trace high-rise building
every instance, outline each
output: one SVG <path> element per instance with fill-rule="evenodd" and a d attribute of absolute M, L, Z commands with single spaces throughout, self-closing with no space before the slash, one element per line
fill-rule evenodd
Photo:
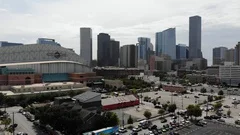
<path fill-rule="evenodd" d="M 86 62 L 88 66 L 91 66 L 92 58 L 92 32 L 91 28 L 80 28 L 80 55 Z"/>
<path fill-rule="evenodd" d="M 125 45 L 121 47 L 120 52 L 120 65 L 121 67 L 130 68 L 135 68 L 137 65 L 137 47 L 134 45 Z"/>
<path fill-rule="evenodd" d="M 170 28 L 161 32 L 156 33 L 156 43 L 155 48 L 156 46 L 155 52 L 156 50 L 156 56 L 167 55 L 171 57 L 171 59 L 176 59 L 176 35 L 175 28 Z"/>
<path fill-rule="evenodd" d="M 47 45 L 51 45 L 62 46 L 60 44 L 55 41 L 55 39 L 43 38 L 38 38 L 37 40 L 37 44 Z"/>
<path fill-rule="evenodd" d="M 240 43 L 239 41 L 235 48 L 235 63 L 236 65 L 240 65 Z"/>
<path fill-rule="evenodd" d="M 201 43 L 201 17 L 199 16 L 193 16 L 189 18 L 189 58 L 202 58 Z"/>
<path fill-rule="evenodd" d="M 98 41 L 97 52 L 97 65 L 100 67 L 108 66 L 109 64 L 110 52 L 109 54 L 110 46 L 110 35 L 105 33 L 100 33 L 98 36 L 97 43 Z"/>
<path fill-rule="evenodd" d="M 119 48 L 120 44 L 119 41 L 111 40 L 110 43 L 109 50 L 110 48 L 109 53 L 110 53 L 109 56 L 110 56 L 109 59 L 110 59 L 108 67 L 109 66 L 119 66 L 119 61 L 118 63 L 119 59 Z"/>
<path fill-rule="evenodd" d="M 225 60 L 225 53 L 227 50 L 227 48 L 225 47 L 215 47 L 217 48 L 213 48 L 213 65 L 223 65 Z"/>
<path fill-rule="evenodd" d="M 225 61 L 228 62 L 234 62 L 235 53 L 235 49 L 231 48 L 233 49 L 229 49 L 225 51 Z"/>
<path fill-rule="evenodd" d="M 0 41 L 0 47 L 4 47 L 15 46 L 24 45 L 21 43 L 12 43 L 5 41 Z"/>
<path fill-rule="evenodd" d="M 187 56 L 187 46 L 184 44 L 179 44 L 177 45 L 176 46 L 176 58 L 177 60 L 181 60 L 182 59 L 183 60 L 187 58 L 186 54 Z"/>
<path fill-rule="evenodd" d="M 186 59 L 189 59 L 189 47 L 187 45 L 186 50 Z"/>
<path fill-rule="evenodd" d="M 146 60 L 147 62 L 148 58 L 148 53 L 147 55 L 148 51 L 148 48 L 150 48 L 150 43 L 151 45 L 150 38 L 143 37 L 139 37 L 138 40 L 138 59 Z"/>

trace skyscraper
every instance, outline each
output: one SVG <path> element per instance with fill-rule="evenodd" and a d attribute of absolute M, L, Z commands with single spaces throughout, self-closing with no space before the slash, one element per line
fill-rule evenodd
<path fill-rule="evenodd" d="M 147 61 L 148 59 L 148 53 L 147 55 L 148 51 L 148 48 L 150 48 L 150 43 L 151 45 L 150 38 L 143 37 L 139 37 L 138 40 L 138 59 L 142 59 Z"/>
<path fill-rule="evenodd" d="M 107 66 L 109 65 L 109 61 L 110 53 L 109 54 L 110 46 L 110 35 L 105 33 L 101 33 L 98 35 L 97 44 L 98 42 L 97 51 L 97 65 L 100 67 Z"/>
<path fill-rule="evenodd" d="M 225 51 L 225 61 L 228 62 L 234 62 L 235 50 L 236 49 L 231 48 L 233 49 L 229 49 Z"/>
<path fill-rule="evenodd" d="M 120 52 L 120 66 L 122 67 L 129 68 L 133 68 L 137 66 L 137 47 L 134 45 L 125 45 L 121 47 Z"/>
<path fill-rule="evenodd" d="M 167 55 L 171 57 L 171 59 L 176 59 L 176 33 L 175 28 L 170 28 L 161 32 L 156 33 L 156 44 L 155 48 L 156 46 L 155 52 L 156 50 L 156 56 Z"/>
<path fill-rule="evenodd" d="M 110 53 L 109 56 L 110 56 L 109 59 L 110 59 L 108 67 L 109 66 L 119 66 L 118 62 L 119 60 L 119 45 L 120 45 L 119 41 L 111 40 L 110 43 L 109 50 L 110 48 L 109 53 Z"/>
<path fill-rule="evenodd" d="M 235 48 L 235 63 L 236 65 L 240 65 L 240 43 L 239 41 Z"/>
<path fill-rule="evenodd" d="M 213 65 L 223 65 L 225 60 L 225 53 L 227 50 L 227 48 L 225 47 L 215 47 L 217 48 L 213 48 Z"/>
<path fill-rule="evenodd" d="M 177 45 L 176 46 L 176 59 L 178 60 L 182 60 L 187 58 L 186 54 L 187 56 L 187 46 L 184 44 L 179 44 Z"/>
<path fill-rule="evenodd" d="M 88 66 L 91 66 L 92 58 L 92 32 L 91 28 L 80 28 L 80 55 L 86 62 Z"/>
<path fill-rule="evenodd" d="M 201 17 L 199 16 L 193 16 L 189 18 L 189 58 L 202 58 L 201 43 Z"/>

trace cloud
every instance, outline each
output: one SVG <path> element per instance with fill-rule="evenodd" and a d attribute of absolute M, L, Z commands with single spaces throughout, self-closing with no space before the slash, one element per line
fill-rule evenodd
<path fill-rule="evenodd" d="M 0 40 L 8 40 L 12 42 L 18 42 L 31 43 L 36 41 L 40 37 L 45 37 L 54 38 L 65 47 L 73 48 L 79 54 L 79 27 L 91 27 L 93 31 L 93 57 L 96 58 L 97 42 L 97 34 L 101 32 L 105 32 L 110 34 L 112 38 L 120 41 L 121 45 L 128 44 L 135 44 L 137 41 L 137 37 L 150 37 L 153 44 L 155 44 L 155 33 L 171 27 L 176 27 L 177 37 L 177 43 L 183 43 L 188 45 L 188 42 L 189 16 L 198 15 L 202 16 L 202 48 L 204 56 L 210 61 L 212 56 L 211 48 L 218 46 L 229 45 L 229 47 L 233 47 L 240 38 L 239 30 L 240 28 L 240 17 L 238 14 L 240 11 L 240 1 L 236 0 L 200 0 L 170 0 L 166 1 L 162 0 L 120 0 L 116 1 L 110 0 L 66 0 L 25 0 L 17 2 L 14 0 L 0 0 L 0 11 L 1 25 Z"/>

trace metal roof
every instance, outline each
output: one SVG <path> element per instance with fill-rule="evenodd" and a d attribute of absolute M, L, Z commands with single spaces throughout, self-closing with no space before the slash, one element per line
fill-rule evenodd
<path fill-rule="evenodd" d="M 81 102 L 85 102 L 89 100 L 95 98 L 93 97 L 101 96 L 101 94 L 99 93 L 88 91 L 87 92 L 74 96 L 73 98 Z"/>
<path fill-rule="evenodd" d="M 37 64 L 42 64 L 57 63 L 70 63 L 83 65 L 85 64 L 77 62 L 71 61 L 60 60 L 58 61 L 44 61 L 30 62 L 26 62 L 16 63 L 12 63 L 0 64 L 0 68 L 2 66 L 13 66 L 22 65 Z"/>

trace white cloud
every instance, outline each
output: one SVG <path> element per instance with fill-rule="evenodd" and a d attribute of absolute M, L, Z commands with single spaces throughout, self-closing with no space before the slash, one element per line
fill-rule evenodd
<path fill-rule="evenodd" d="M 14 5 L 15 0 L 0 0 L 0 11 L 1 25 L 0 40 L 8 40 L 14 42 L 21 42 L 28 43 L 35 42 L 38 37 L 45 37 L 54 38 L 65 47 L 74 48 L 78 54 L 79 52 L 79 27 L 92 27 L 93 31 L 93 44 L 94 58 L 96 58 L 96 43 L 97 34 L 101 32 L 109 33 L 113 38 L 120 41 L 121 45 L 128 44 L 135 44 L 137 41 L 137 37 L 150 37 L 153 44 L 155 44 L 155 33 L 171 27 L 176 27 L 177 33 L 177 43 L 183 43 L 188 44 L 188 17 L 194 15 L 198 15 L 202 16 L 203 24 L 202 37 L 202 47 L 204 56 L 210 60 L 211 58 L 211 50 L 209 47 L 223 46 L 222 42 L 232 48 L 240 38 L 238 33 L 240 28 L 240 17 L 238 13 L 240 12 L 240 1 L 236 0 L 201 0 L 203 1 L 195 0 L 125 0 L 100 0 L 50 0 L 52 1 L 44 0 L 33 1 L 31 0 L 25 0 Z"/>

